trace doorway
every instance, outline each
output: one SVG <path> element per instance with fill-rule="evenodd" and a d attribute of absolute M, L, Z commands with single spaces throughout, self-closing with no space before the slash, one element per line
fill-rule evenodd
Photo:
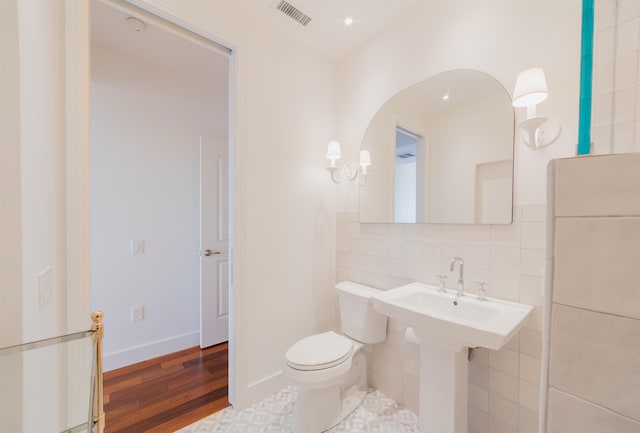
<path fill-rule="evenodd" d="M 231 50 L 134 7 L 117 2 L 91 0 L 91 55 L 90 160 L 91 304 L 104 310 L 109 336 L 104 343 L 105 370 L 109 370 L 196 345 L 206 346 L 228 340 L 228 329 L 211 329 L 228 320 L 229 262 L 228 250 L 233 244 L 233 235 L 227 230 L 233 221 L 232 191 L 233 163 L 227 156 L 233 154 L 230 122 Z M 201 144 L 215 143 L 216 160 L 201 159 Z M 216 207 L 201 220 L 201 202 L 216 206 L 229 206 L 226 210 Z M 207 245 L 206 233 L 222 234 L 226 229 L 226 236 L 217 236 L 215 245 Z M 204 253 L 207 249 L 218 252 L 211 261 Z M 207 191 L 215 191 L 216 197 L 211 201 Z"/>
<path fill-rule="evenodd" d="M 416 204 L 417 164 L 416 165 L 417 145 L 418 140 L 416 136 L 401 128 L 397 127 L 396 132 L 395 163 L 394 223 L 416 223 Z"/>

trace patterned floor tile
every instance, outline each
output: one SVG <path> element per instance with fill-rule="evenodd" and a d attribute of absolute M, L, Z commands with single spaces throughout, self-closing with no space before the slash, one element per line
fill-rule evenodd
<path fill-rule="evenodd" d="M 288 387 L 242 411 L 236 411 L 231 408 L 227 408 L 176 432 L 177 433 L 290 433 L 288 425 L 297 394 L 295 387 Z M 417 416 L 409 410 L 398 405 L 395 401 L 378 391 L 373 391 L 368 394 L 360 407 L 339 425 L 331 429 L 326 433 L 418 433 Z"/>

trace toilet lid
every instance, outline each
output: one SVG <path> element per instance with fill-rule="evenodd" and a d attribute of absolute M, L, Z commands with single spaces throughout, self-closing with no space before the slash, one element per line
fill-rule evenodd
<path fill-rule="evenodd" d="M 302 339 L 289 348 L 286 354 L 287 364 L 293 368 L 301 370 L 316 370 L 328 368 L 339 364 L 349 357 L 353 350 L 353 343 L 348 339 L 332 331 L 324 333 L 313 335 Z"/>

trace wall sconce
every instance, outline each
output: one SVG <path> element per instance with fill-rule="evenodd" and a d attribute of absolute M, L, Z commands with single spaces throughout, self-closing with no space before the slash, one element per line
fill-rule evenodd
<path fill-rule="evenodd" d="M 367 167 L 371 165 L 371 158 L 368 150 L 361 150 L 360 155 L 359 168 L 354 168 L 352 164 L 345 164 L 340 168 L 336 166 L 336 161 L 341 158 L 341 151 L 339 142 L 335 141 L 332 141 L 328 144 L 326 157 L 330 162 L 330 166 L 326 168 L 330 173 L 332 181 L 336 183 L 340 183 L 345 178 L 350 181 L 354 181 L 360 174 L 360 185 L 363 186 L 366 182 L 366 178 L 369 174 L 367 171 Z M 340 171 L 340 175 L 336 179 L 336 172 Z"/>
<path fill-rule="evenodd" d="M 561 130 L 560 124 L 549 120 L 545 117 L 536 117 L 536 105 L 547 99 L 548 95 L 548 91 L 543 68 L 533 68 L 524 71 L 519 74 L 517 78 L 512 103 L 514 107 L 527 107 L 527 120 L 518 123 L 518 127 L 525 132 L 523 139 L 526 145 L 535 150 L 549 145 L 556 141 L 560 134 Z"/>

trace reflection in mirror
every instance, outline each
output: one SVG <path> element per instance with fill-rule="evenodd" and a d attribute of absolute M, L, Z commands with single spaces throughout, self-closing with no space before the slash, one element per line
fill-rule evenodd
<path fill-rule="evenodd" d="M 395 155 L 395 172 L 394 221 L 400 223 L 417 223 L 417 197 L 425 192 L 419 186 L 417 181 L 418 175 L 417 158 L 418 148 L 418 144 L 420 137 L 400 127 L 396 127 Z"/>
<path fill-rule="evenodd" d="M 514 117 L 510 96 L 499 82 L 488 74 L 472 70 L 454 70 L 438 75 L 400 92 L 384 104 L 371 121 L 365 133 L 361 149 L 370 151 L 372 162 L 368 183 L 360 190 L 360 222 L 391 223 L 428 223 L 509 224 L 512 220 Z"/>

